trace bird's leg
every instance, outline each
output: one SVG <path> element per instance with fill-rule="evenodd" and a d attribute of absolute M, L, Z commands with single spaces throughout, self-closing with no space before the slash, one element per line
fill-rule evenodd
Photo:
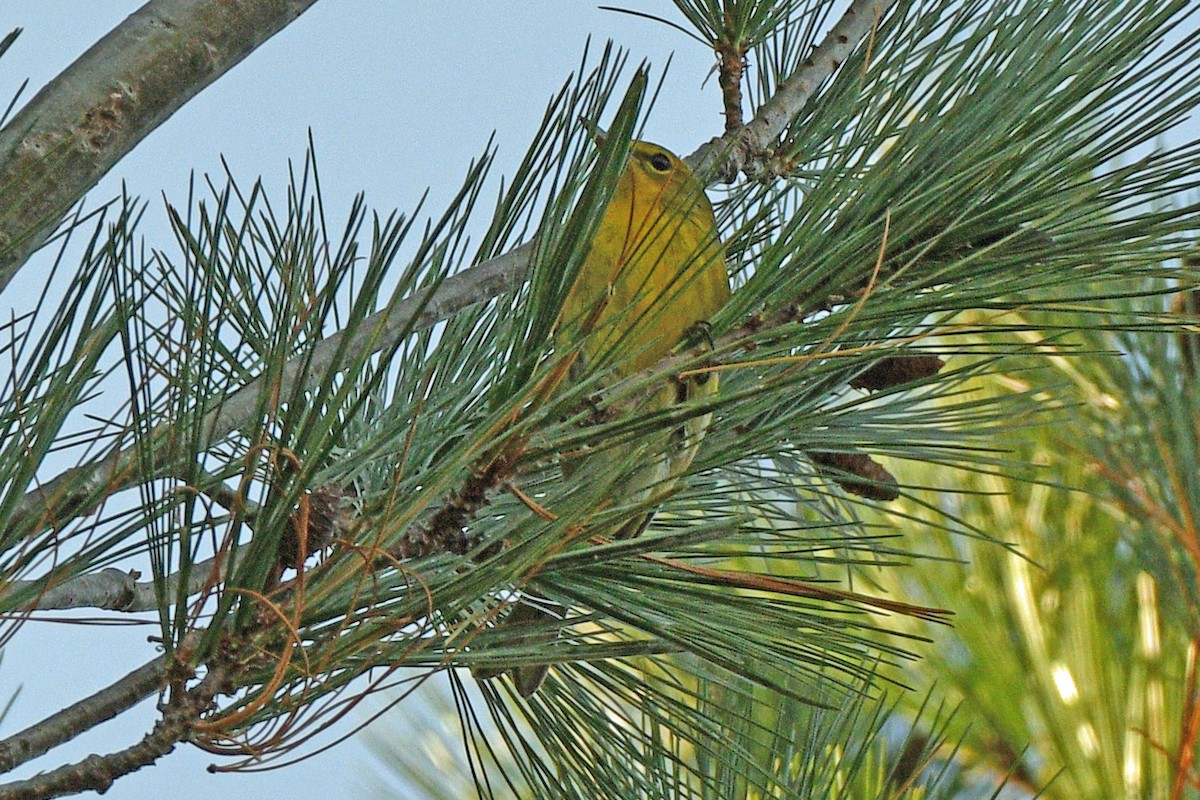
<path fill-rule="evenodd" d="M 686 347 L 699 346 L 706 346 L 708 352 L 712 352 L 716 347 L 712 334 L 712 325 L 706 320 L 697 320 L 686 330 L 682 340 Z M 706 384 L 711 375 L 706 371 L 699 371 L 691 377 L 698 385 Z M 683 396 L 679 397 L 680 402 L 687 399 L 685 386 Z"/>

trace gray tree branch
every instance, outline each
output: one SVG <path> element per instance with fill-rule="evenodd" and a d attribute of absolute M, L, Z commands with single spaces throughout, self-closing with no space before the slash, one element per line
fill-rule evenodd
<path fill-rule="evenodd" d="M 862 40 L 871 33 L 896 0 L 856 0 L 821 43 L 801 65 L 756 112 L 754 118 L 742 128 L 714 138 L 685 159 L 698 174 L 730 180 L 754 161 L 784 132 L 790 122 L 803 108 L 815 91 L 847 59 Z"/>
<path fill-rule="evenodd" d="M 0 785 L 0 800 L 40 800 L 92 790 L 103 794 L 118 778 L 151 764 L 172 751 L 177 744 L 188 739 L 193 732 L 195 724 L 221 689 L 223 675 L 220 670 L 211 671 L 195 688 L 175 694 L 164 708 L 162 717 L 140 741 L 125 749 L 103 755 L 91 755 L 81 761 L 56 768 L 29 779 Z"/>
<path fill-rule="evenodd" d="M 67 707 L 26 729 L 0 742 L 0 773 L 6 773 L 105 721 L 113 718 L 160 690 L 165 682 L 167 663 L 165 656 L 160 656 L 128 674 L 104 689 Z M 8 787 L 0 787 L 0 796 L 9 796 L 1 793 Z"/>
<path fill-rule="evenodd" d="M 49 83 L 0 131 L 0 255 L 0 287 L 1 291 L 33 252 L 45 242 L 71 206 L 140 141 L 180 107 L 306 10 L 315 0 L 150 0 L 94 45 Z"/>
<path fill-rule="evenodd" d="M 157 610 L 160 605 L 153 581 L 139 581 L 140 574 L 134 570 L 128 572 L 115 568 L 106 568 L 96 572 L 77 576 L 48 589 L 38 597 L 34 609 L 41 611 L 88 608 L 134 613 Z M 194 563 L 189 572 L 186 591 L 189 596 L 201 591 L 213 581 L 213 571 L 217 563 L 214 558 Z M 16 593 L 44 582 L 40 580 L 18 580 L 5 584 L 3 594 Z M 182 578 L 178 572 L 166 577 L 165 593 L 169 598 L 176 595 Z"/>

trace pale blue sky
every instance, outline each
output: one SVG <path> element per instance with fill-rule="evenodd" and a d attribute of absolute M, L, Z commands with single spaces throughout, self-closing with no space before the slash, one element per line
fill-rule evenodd
<path fill-rule="evenodd" d="M 123 181 L 131 193 L 152 201 L 142 232 L 153 246 L 169 246 L 160 197 L 184 204 L 189 174 L 210 172 L 222 181 L 222 154 L 245 186 L 261 175 L 276 199 L 287 180 L 287 160 L 302 161 L 312 127 L 330 219 L 343 218 L 355 193 L 365 191 L 371 208 L 410 210 L 427 187 L 433 187 L 426 210 L 435 213 L 460 184 L 468 164 L 495 130 L 498 154 L 494 177 L 513 170 L 541 119 L 546 101 L 578 65 L 588 35 L 596 54 L 609 37 L 631 50 L 632 65 L 645 58 L 660 69 L 674 55 L 667 86 L 647 127 L 647 137 L 686 153 L 721 130 L 719 95 L 712 80 L 701 90 L 713 57 L 697 43 L 665 25 L 610 12 L 584 2 L 513 2 L 403 3 L 361 0 L 324 0 L 179 111 L 125 158 L 89 195 L 98 203 L 119 193 Z M 155 628 L 80 627 L 38 622 L 25 626 L 5 652 L 0 669 L 0 703 L 20 685 L 21 693 L 0 733 L 9 734 L 106 685 L 156 655 L 146 638 Z M 352 742 L 293 767 L 257 775 L 210 775 L 204 768 L 215 759 L 187 745 L 159 763 L 118 781 L 106 796 L 115 800 L 167 796 L 178 800 L 367 797 L 369 782 L 362 746 Z M 0 63 L 0 96 L 5 104 L 25 78 L 30 78 L 25 100 L 140 4 L 137 0 L 6 0 L 0 4 L 0 33 L 22 26 L 25 32 Z M 66 746 L 34 764 L 37 770 L 134 743 L 153 722 L 153 709 L 145 703 L 136 716 L 114 721 L 77 746 Z M 41 284 L 32 263 L 0 296 L 0 313 L 24 309 Z M 670 2 L 636 0 L 625 5 L 679 19 Z"/>

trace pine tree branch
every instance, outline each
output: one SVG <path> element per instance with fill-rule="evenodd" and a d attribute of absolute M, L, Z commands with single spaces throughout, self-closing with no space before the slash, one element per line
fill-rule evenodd
<path fill-rule="evenodd" d="M 139 581 L 140 573 L 136 571 L 127 572 L 114 568 L 107 568 L 94 573 L 79 575 L 46 590 L 28 610 L 42 611 L 87 608 L 133 613 L 156 610 L 160 607 L 154 581 Z M 213 571 L 217 559 L 208 559 L 191 565 L 187 585 L 187 595 L 191 596 L 213 583 Z M 5 593 L 14 593 L 42 584 L 42 580 L 20 580 L 5 584 Z M 181 574 L 177 572 L 166 577 L 165 594 L 170 597 L 178 593 Z"/>
<path fill-rule="evenodd" d="M 413 523 L 387 551 L 383 561 L 418 558 L 443 553 L 465 554 L 474 543 L 464 537 L 464 528 L 486 510 L 502 491 L 520 493 L 519 482 L 524 475 L 516 465 L 518 452 L 487 452 L 473 467 L 461 486 L 448 494 L 423 522 Z M 818 472 L 849 493 L 887 503 L 900 497 L 899 483 L 887 470 L 864 453 L 807 451 L 804 451 Z M 806 314 L 829 305 L 822 298 L 810 308 L 791 302 L 754 318 L 708 342 L 706 353 L 707 366 L 695 371 L 720 370 L 732 364 L 719 355 L 746 346 L 753 336 L 761 336 L 781 327 L 803 321 Z M 939 358 L 930 356 L 896 356 L 885 359 L 848 382 L 850 386 L 864 390 L 898 386 L 936 374 L 945 363 Z M 603 410 L 609 420 L 643 406 L 658 389 L 654 379 L 667 380 L 670 375 L 687 374 L 687 369 L 695 369 L 696 351 L 670 353 L 640 373 L 647 381 L 644 389 Z M 695 409 L 697 415 L 711 409 Z M 514 447 L 523 447 L 523 442 L 514 442 Z"/>
<path fill-rule="evenodd" d="M 128 748 L 101 756 L 94 754 L 80 761 L 38 775 L 33 778 L 0 786 L 0 800 L 39 800 L 92 790 L 103 794 L 116 779 L 151 764 L 172 751 L 179 742 L 187 740 L 200 716 L 211 704 L 213 699 L 222 689 L 224 674 L 219 670 L 213 670 L 193 689 L 179 692 L 164 708 L 162 717 L 142 740 Z"/>
<path fill-rule="evenodd" d="M 407 333 L 424 330 L 468 306 L 491 298 L 522 282 L 534 248 L 527 243 L 503 255 L 481 263 L 443 281 L 438 287 L 418 292 L 365 319 L 349 348 L 375 353 L 390 346 Z M 785 99 L 766 102 L 746 128 L 753 131 L 751 142 L 764 142 L 783 133 L 789 118 L 784 112 L 798 113 L 815 87 L 821 83 L 869 31 L 895 0 L 856 1 L 813 54 L 777 91 Z M 132 445 L 101 460 L 66 471 L 26 494 L 14 514 L 16 520 L 39 519 L 29 530 L 38 530 L 89 511 L 96 496 L 134 484 L 138 452 Z M 251 417 L 265 380 L 259 377 L 231 394 L 219 409 L 205 416 L 203 441 L 216 442 Z M 288 393 L 302 372 L 314 380 L 325 375 L 343 344 L 344 333 L 337 332 L 317 344 L 309 359 L 302 355 L 284 366 L 277 391 Z M 695 167 L 716 163 L 721 153 L 735 164 L 734 144 L 745 134 L 741 132 L 710 141 L 685 160 Z M 168 429 L 156 431 L 165 441 Z"/>
<path fill-rule="evenodd" d="M 43 244 L 70 207 L 140 141 L 179 108 L 316 2 L 311 0 L 151 0 L 106 35 L 40 91 L 0 132 L 0 195 L 6 199 L 0 207 L 0 287 L 1 291 L 34 251 Z"/>
<path fill-rule="evenodd" d="M 0 742 L 0 773 L 6 773 L 18 766 L 35 758 L 131 708 L 163 687 L 167 672 L 167 660 L 165 655 L 151 661 L 98 692 L 65 708 L 28 728 Z M 10 787 L 0 787 L 1 794 Z"/>
<path fill-rule="evenodd" d="M 784 132 L 791 120 L 799 113 L 818 87 L 833 74 L 866 36 L 871 33 L 896 0 L 855 0 L 840 20 L 800 66 L 756 112 L 754 118 L 742 128 L 730 132 L 707 143 L 685 159 L 698 175 L 717 176 L 727 182 L 764 154 L 772 142 Z"/>
<path fill-rule="evenodd" d="M 517 285 L 524 275 L 534 248 L 527 243 L 508 253 L 445 280 L 436 291 L 425 289 L 366 319 L 349 348 L 363 347 L 375 352 L 395 342 L 407 331 L 424 330 L 475 302 L 495 296 Z M 26 494 L 14 514 L 16 520 L 39 516 L 34 531 L 90 511 L 96 496 L 131 485 L 139 454 L 135 445 L 114 452 L 100 461 L 67 470 Z M 218 409 L 208 413 L 201 424 L 205 441 L 215 442 L 233 432 L 253 414 L 260 394 L 265 388 L 265 377 L 251 381 L 231 394 Z M 340 350 L 344 332 L 339 331 L 321 341 L 315 348 L 310 359 L 299 357 L 287 363 L 278 379 L 282 391 L 296 383 L 302 371 L 315 378 L 327 374 Z M 170 432 L 168 427 L 162 427 L 151 434 L 165 439 Z M 159 467 L 164 468 L 167 464 L 160 458 Z"/>

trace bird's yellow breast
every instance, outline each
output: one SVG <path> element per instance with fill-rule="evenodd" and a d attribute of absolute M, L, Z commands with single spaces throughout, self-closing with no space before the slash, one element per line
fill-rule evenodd
<path fill-rule="evenodd" d="M 560 344 L 590 333 L 581 351 L 587 364 L 610 367 L 619 375 L 627 375 L 654 364 L 671 350 L 696 322 L 708 319 L 727 302 L 730 293 L 723 252 L 710 202 L 688 166 L 661 146 L 634 141 L 625 170 L 593 238 L 586 260 L 564 303 L 558 334 Z"/>

